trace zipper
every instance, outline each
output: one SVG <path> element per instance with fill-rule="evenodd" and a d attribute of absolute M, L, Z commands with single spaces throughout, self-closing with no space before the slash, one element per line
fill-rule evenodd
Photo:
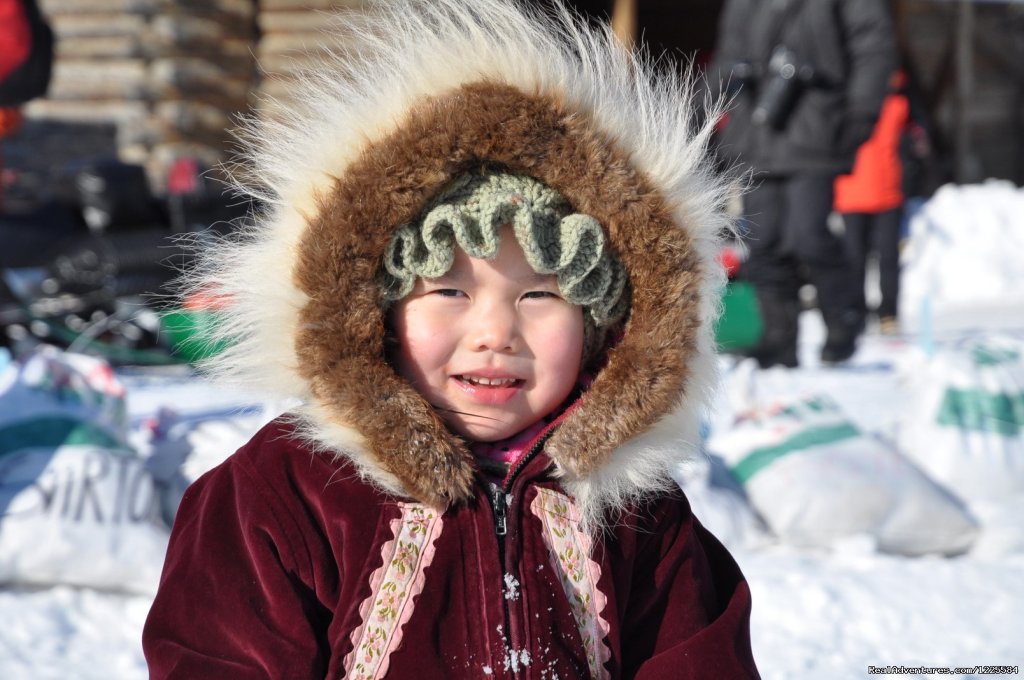
<path fill-rule="evenodd" d="M 498 558 L 501 576 L 501 585 L 499 589 L 501 593 L 503 612 L 503 624 L 500 631 L 505 652 L 505 662 L 507 663 L 512 648 L 511 631 L 511 619 L 510 604 L 504 592 L 504 576 L 506 572 L 506 537 L 508 528 L 507 519 L 508 502 L 505 490 L 500 484 L 488 483 L 491 506 L 493 511 L 498 548 Z"/>
<path fill-rule="evenodd" d="M 505 595 L 504 589 L 506 585 L 503 578 L 508 574 L 506 560 L 506 539 L 508 532 L 508 509 L 512 486 L 516 478 L 530 461 L 538 454 L 555 428 L 551 428 L 548 432 L 544 433 L 523 457 L 516 464 L 510 471 L 503 484 L 489 484 L 491 504 L 494 518 L 502 580 L 500 589 L 502 594 L 504 617 L 503 639 L 507 656 L 519 651 L 512 648 L 511 614 L 509 600 Z"/>
<path fill-rule="evenodd" d="M 499 549 L 503 558 L 504 548 L 504 539 L 508 532 L 507 515 L 510 492 L 515 479 L 525 467 L 541 450 L 554 430 L 544 433 L 541 437 L 517 463 L 509 472 L 503 484 L 489 484 L 490 498 L 495 524 L 495 531 L 499 539 Z M 504 570 L 504 559 L 501 566 Z"/>
<path fill-rule="evenodd" d="M 496 535 L 503 539 L 507 533 L 507 510 L 508 506 L 506 494 L 503 488 L 496 484 L 491 484 L 491 501 L 494 514 Z M 502 553 L 504 540 L 500 541 L 499 549 Z"/>

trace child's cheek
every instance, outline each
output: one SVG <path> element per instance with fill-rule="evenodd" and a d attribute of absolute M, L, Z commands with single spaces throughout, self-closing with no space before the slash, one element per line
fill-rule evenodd
<path fill-rule="evenodd" d="M 577 308 L 564 312 L 537 325 L 535 346 L 541 354 L 541 358 L 544 363 L 568 367 L 572 367 L 573 372 L 578 370 L 582 358 L 583 346 L 583 330 L 582 311 Z"/>
<path fill-rule="evenodd" d="M 409 303 L 396 310 L 396 333 L 399 346 L 399 371 L 407 379 L 417 384 L 423 383 L 429 371 L 442 363 L 444 358 L 450 351 L 449 345 L 452 325 L 434 312 L 426 305 Z"/>

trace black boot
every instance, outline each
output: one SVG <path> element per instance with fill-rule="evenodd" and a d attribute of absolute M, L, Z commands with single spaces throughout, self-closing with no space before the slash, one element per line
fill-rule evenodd
<path fill-rule="evenodd" d="M 757 296 L 764 328 L 760 342 L 747 354 L 757 360 L 761 369 L 779 365 L 789 368 L 794 368 L 798 366 L 797 350 L 798 320 L 800 309 L 800 302 L 795 296 L 791 298 L 781 295 L 778 291 L 764 290 L 758 288 Z"/>
<path fill-rule="evenodd" d="M 827 329 L 826 341 L 821 351 L 821 361 L 826 364 L 842 363 L 852 357 L 856 350 L 856 342 L 864 327 L 864 315 L 854 310 L 846 310 L 837 314 L 829 314 L 822 310 Z"/>
<path fill-rule="evenodd" d="M 818 303 L 827 331 L 826 341 L 821 351 L 821 361 L 825 364 L 833 364 L 845 361 L 853 355 L 856 349 L 856 342 L 864 327 L 866 314 L 863 301 L 863 279 L 851 276 L 850 268 L 834 262 L 831 266 L 821 265 L 809 268 L 810 279 L 816 290 Z"/>

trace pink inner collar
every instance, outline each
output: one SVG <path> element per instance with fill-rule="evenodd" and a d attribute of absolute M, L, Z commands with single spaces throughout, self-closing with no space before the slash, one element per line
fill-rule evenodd
<path fill-rule="evenodd" d="M 471 445 L 471 450 L 476 457 L 488 459 L 509 465 L 515 464 L 527 451 L 529 447 L 543 430 L 551 422 L 551 418 L 543 418 L 531 426 L 507 439 L 494 442 L 476 442 Z"/>

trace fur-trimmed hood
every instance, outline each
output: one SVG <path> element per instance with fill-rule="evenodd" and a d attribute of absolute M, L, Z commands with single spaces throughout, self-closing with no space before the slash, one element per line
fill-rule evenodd
<path fill-rule="evenodd" d="M 578 405 L 544 447 L 589 524 L 600 525 L 606 510 L 672 484 L 671 469 L 697 449 L 701 415 L 714 380 L 713 326 L 724 276 L 715 261 L 717 237 L 729 225 L 724 211 L 730 188 L 712 172 L 706 152 L 710 128 L 695 128 L 693 88 L 674 72 L 656 73 L 648 61 L 621 48 L 610 33 L 591 29 L 562 9 L 546 15 L 508 0 L 391 0 L 376 3 L 369 12 L 338 17 L 339 52 L 304 77 L 298 100 L 272 119 L 251 122 L 243 131 L 249 177 L 243 187 L 266 205 L 236 240 L 210 248 L 190 285 L 215 287 L 232 300 L 218 333 L 233 343 L 207 366 L 214 374 L 302 401 L 295 415 L 301 434 L 318 448 L 350 459 L 367 479 L 387 492 L 434 504 L 457 502 L 470 496 L 475 461 L 463 442 L 449 433 L 435 411 L 384 360 L 385 325 L 379 302 L 377 271 L 394 228 L 415 216 L 441 187 L 467 169 L 491 162 L 536 178 L 559 191 L 578 211 L 597 217 L 631 280 L 632 306 L 624 334 Z"/>

